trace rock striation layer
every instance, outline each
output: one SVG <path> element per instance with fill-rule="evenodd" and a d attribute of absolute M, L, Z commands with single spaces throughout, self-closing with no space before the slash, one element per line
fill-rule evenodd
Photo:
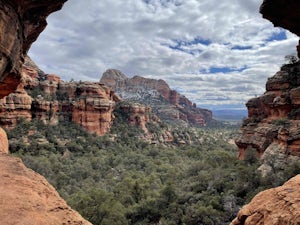
<path fill-rule="evenodd" d="M 299 211 L 300 207 L 300 174 L 287 182 L 282 186 L 264 191 L 255 196 L 250 203 L 242 208 L 239 212 L 237 216 L 230 225 L 255 225 L 259 224 L 270 225 L 284 225 L 282 224 L 296 225 L 300 224 L 300 215 Z"/>
<path fill-rule="evenodd" d="M 5 0 L 0 0 L 0 98 L 4 97 L 16 89 L 21 80 L 20 71 L 26 54 L 31 45 L 47 25 L 46 18 L 49 14 L 60 9 L 67 0 L 46 0 L 42 1 L 22 0 L 13 0 L 9 1 Z"/>
<path fill-rule="evenodd" d="M 103 83 L 112 89 L 125 100 L 139 103 L 149 105 L 156 114 L 163 120 L 173 123 L 188 124 L 198 126 L 205 126 L 208 122 L 212 120 L 212 112 L 206 109 L 197 108 L 190 100 L 176 91 L 170 89 L 169 85 L 163 80 L 157 80 L 136 76 L 129 78 L 120 71 L 114 69 L 110 69 L 103 73 L 100 83 Z"/>

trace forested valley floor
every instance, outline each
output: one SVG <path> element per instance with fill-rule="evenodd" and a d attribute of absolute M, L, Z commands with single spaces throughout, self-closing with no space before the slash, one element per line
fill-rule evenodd
<path fill-rule="evenodd" d="M 15 129 L 7 131 L 10 142 L 10 152 L 22 159 L 26 165 L 47 178 L 69 205 L 81 213 L 84 217 L 95 225 L 141 225 L 152 224 L 173 225 L 177 224 L 194 225 L 205 224 L 203 225 L 227 224 L 233 219 L 240 208 L 250 200 L 257 193 L 267 188 L 280 185 L 294 175 L 299 173 L 299 165 L 292 165 L 267 177 L 262 178 L 257 170 L 259 162 L 255 157 L 254 151 L 249 151 L 245 161 L 237 161 L 237 148 L 228 142 L 239 129 L 235 127 L 203 128 L 193 128 L 192 133 L 201 139 L 201 143 L 180 145 L 151 144 L 139 139 L 138 134 L 142 131 L 137 128 L 122 124 L 114 125 L 111 134 L 101 137 L 88 133 L 75 124 L 62 122 L 54 126 L 45 125 L 42 121 L 34 120 L 31 122 L 21 121 Z M 192 132 L 187 128 L 180 128 L 177 132 Z"/>

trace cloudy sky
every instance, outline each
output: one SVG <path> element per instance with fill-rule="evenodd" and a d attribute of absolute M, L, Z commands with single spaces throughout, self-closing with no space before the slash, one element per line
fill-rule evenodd
<path fill-rule="evenodd" d="M 51 15 L 48 19 L 48 26 L 33 45 L 29 54 L 44 72 L 58 74 L 63 80 L 68 81 L 72 79 L 77 80 L 99 81 L 104 71 L 109 68 L 119 69 L 129 77 L 136 75 L 166 80 L 170 86 L 189 98 L 199 106 L 211 109 L 242 109 L 247 100 L 264 92 L 266 79 L 273 75 L 284 62 L 284 55 L 296 54 L 297 37 L 286 31 L 276 28 L 268 21 L 263 19 L 258 11 L 262 0 L 232 0 L 228 1 L 210 0 L 75 0 L 69 0 L 64 6 L 62 10 Z"/>

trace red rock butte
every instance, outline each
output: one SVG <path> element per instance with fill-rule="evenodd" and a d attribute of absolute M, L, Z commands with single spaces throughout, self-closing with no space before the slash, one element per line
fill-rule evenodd
<path fill-rule="evenodd" d="M 149 103 L 150 106 L 158 111 L 161 118 L 162 119 L 182 121 L 191 125 L 205 126 L 208 121 L 212 120 L 212 113 L 210 110 L 199 108 L 197 108 L 195 103 L 193 104 L 188 98 L 174 90 L 171 89 L 168 84 L 164 80 L 160 79 L 154 79 L 146 78 L 139 76 L 134 76 L 131 78 L 129 78 L 120 71 L 114 69 L 110 69 L 103 73 L 101 78 L 100 83 L 104 84 L 109 87 L 122 97 L 123 99 L 131 101 L 136 101 L 144 104 L 146 99 L 147 101 L 150 97 L 153 100 L 161 97 L 164 101 L 168 103 L 163 105 L 160 109 L 158 105 L 162 105 L 162 101 L 157 101 L 158 104 L 154 104 L 153 102 Z"/>

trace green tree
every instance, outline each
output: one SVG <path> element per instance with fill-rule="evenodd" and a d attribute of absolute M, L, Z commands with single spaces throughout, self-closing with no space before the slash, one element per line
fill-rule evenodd
<path fill-rule="evenodd" d="M 75 194 L 70 197 L 68 203 L 78 211 L 88 220 L 95 225 L 127 225 L 128 223 L 125 214 L 126 211 L 124 207 L 121 203 L 114 199 L 112 194 L 105 191 L 101 189 L 94 188 L 85 192 L 80 192 Z"/>

